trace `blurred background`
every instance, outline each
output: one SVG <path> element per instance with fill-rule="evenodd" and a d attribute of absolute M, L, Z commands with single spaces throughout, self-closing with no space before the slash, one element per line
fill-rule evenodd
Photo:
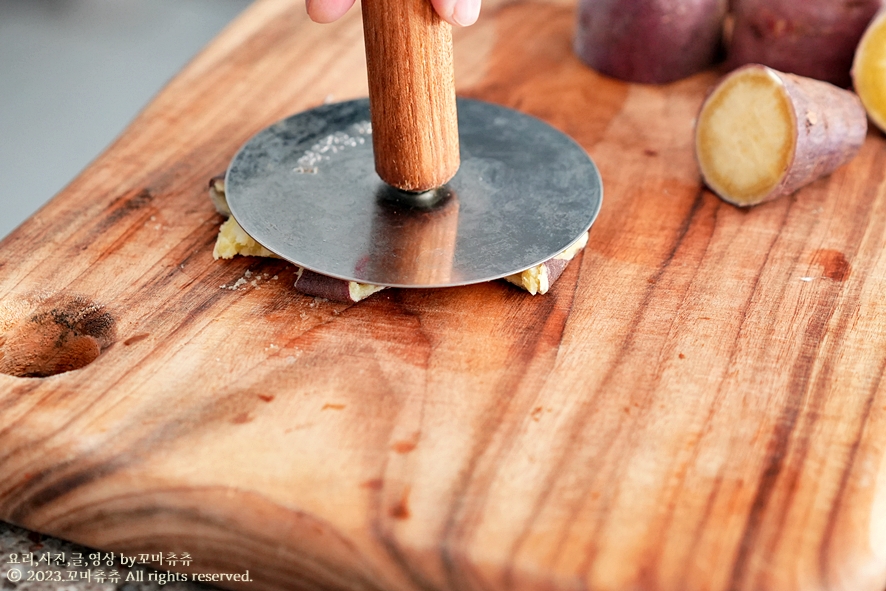
<path fill-rule="evenodd" d="M 65 186 L 107 146 L 178 70 L 248 5 L 251 0 L 0 0 L 0 240 Z"/>

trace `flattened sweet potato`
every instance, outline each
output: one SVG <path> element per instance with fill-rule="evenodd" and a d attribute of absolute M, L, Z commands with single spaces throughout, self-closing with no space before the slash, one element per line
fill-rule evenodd
<path fill-rule="evenodd" d="M 239 225 L 233 217 L 227 204 L 223 177 L 215 177 L 210 181 L 209 190 L 210 198 L 218 213 L 229 218 L 221 225 L 214 251 L 214 258 L 230 259 L 238 255 L 246 256 L 277 257 L 275 255 L 253 240 Z M 300 293 L 339 302 L 352 303 L 360 301 L 386 288 L 382 286 L 360 283 L 331 277 L 296 266 L 296 280 L 293 287 Z M 577 253 L 584 248 L 588 240 L 588 233 L 584 233 L 571 245 L 558 255 L 536 266 L 504 278 L 507 281 L 523 289 L 533 295 L 547 293 Z"/>

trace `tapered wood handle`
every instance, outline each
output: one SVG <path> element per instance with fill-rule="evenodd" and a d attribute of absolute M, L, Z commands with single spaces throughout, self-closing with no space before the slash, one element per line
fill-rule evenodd
<path fill-rule="evenodd" d="M 376 170 L 381 178 L 390 185 L 406 191 L 423 191 L 442 186 L 454 176 L 460 164 L 454 81 L 451 27 L 436 14 L 429 0 L 362 0 L 363 18 Z"/>

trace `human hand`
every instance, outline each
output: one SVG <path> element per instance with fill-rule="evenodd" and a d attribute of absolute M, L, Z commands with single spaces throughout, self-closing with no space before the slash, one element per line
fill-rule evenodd
<path fill-rule="evenodd" d="M 462 26 L 467 26 L 473 24 L 479 16 L 481 0 L 430 0 L 439 15 L 450 24 Z M 311 19 L 317 22 L 326 23 L 334 21 L 344 15 L 350 7 L 354 4 L 355 0 L 306 0 L 306 8 Z"/>

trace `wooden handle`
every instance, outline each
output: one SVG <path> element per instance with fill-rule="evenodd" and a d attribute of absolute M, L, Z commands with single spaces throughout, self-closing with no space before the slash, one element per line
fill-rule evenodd
<path fill-rule="evenodd" d="M 429 0 L 362 0 L 363 18 L 376 170 L 381 178 L 390 185 L 406 191 L 426 191 L 443 185 L 455 175 L 460 163 L 454 81 L 451 27 L 436 14 Z"/>

